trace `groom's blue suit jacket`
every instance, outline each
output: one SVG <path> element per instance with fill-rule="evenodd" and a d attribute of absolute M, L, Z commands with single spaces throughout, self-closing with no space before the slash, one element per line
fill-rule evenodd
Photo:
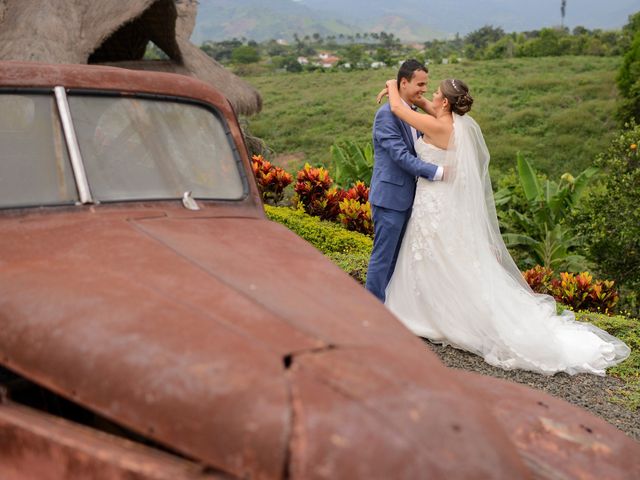
<path fill-rule="evenodd" d="M 416 177 L 421 176 L 432 181 L 437 171 L 437 165 L 424 162 L 417 158 L 410 126 L 401 120 L 392 113 L 388 103 L 378 109 L 374 121 L 373 134 L 374 156 L 374 166 L 369 195 L 369 201 L 373 205 L 394 210 L 403 211 L 408 209 L 412 206 L 416 187 Z"/>

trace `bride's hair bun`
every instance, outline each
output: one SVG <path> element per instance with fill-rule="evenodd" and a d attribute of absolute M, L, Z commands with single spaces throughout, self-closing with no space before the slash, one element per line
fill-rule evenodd
<path fill-rule="evenodd" d="M 468 93 L 458 97 L 453 110 L 456 114 L 463 115 L 469 112 L 474 101 L 472 97 Z"/>
<path fill-rule="evenodd" d="M 440 89 L 443 94 L 448 100 L 451 107 L 451 111 L 459 115 L 463 115 L 469 112 L 474 101 L 469 92 L 469 88 L 463 81 L 456 79 L 446 79 L 441 82 Z"/>

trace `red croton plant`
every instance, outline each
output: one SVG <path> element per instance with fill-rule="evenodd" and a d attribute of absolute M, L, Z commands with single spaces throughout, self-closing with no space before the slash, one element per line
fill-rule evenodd
<path fill-rule="evenodd" d="M 373 224 L 371 218 L 371 210 L 368 200 L 369 188 L 364 182 L 358 181 L 347 191 L 334 186 L 334 182 L 326 169 L 305 164 L 304 168 L 297 173 L 293 203 L 304 210 L 307 214 L 319 217 L 324 220 L 337 221 L 344 225 L 347 229 L 370 235 L 373 235 Z M 260 155 L 253 155 L 252 160 L 252 165 L 255 177 L 265 203 L 277 204 L 283 200 L 284 190 L 293 180 L 292 176 L 281 168 L 275 166 Z"/>
<path fill-rule="evenodd" d="M 255 177 L 264 202 L 272 202 L 276 205 L 282 200 L 284 193 L 284 189 L 293 181 L 293 177 L 283 169 L 275 166 L 270 162 L 266 160 L 260 155 L 252 155 L 252 166 Z"/>
<path fill-rule="evenodd" d="M 343 225 L 348 229 L 371 235 L 373 234 L 373 226 L 371 214 L 371 208 L 368 201 L 369 189 L 364 182 L 358 181 L 354 186 L 347 191 L 344 198 L 339 205 L 340 211 L 338 218 Z"/>
<path fill-rule="evenodd" d="M 337 220 L 348 229 L 369 235 L 373 235 L 373 226 L 371 218 L 371 211 L 368 199 L 369 189 L 364 182 L 359 181 L 347 191 L 332 186 L 334 181 L 329 175 L 328 171 L 321 167 L 312 167 L 307 163 L 304 168 L 298 173 L 295 189 L 298 204 L 302 206 L 307 213 L 328 220 Z"/>
<path fill-rule="evenodd" d="M 313 216 L 317 216 L 325 220 L 336 220 L 339 213 L 339 204 L 345 195 L 344 191 L 332 186 L 334 181 L 330 176 L 328 171 L 322 167 L 313 167 L 309 164 L 305 164 L 304 168 L 297 173 L 297 182 L 294 188 L 296 195 L 295 201 L 302 206 L 306 213 Z"/>
<path fill-rule="evenodd" d="M 529 285 L 535 292 L 552 295 L 557 301 L 577 311 L 584 310 L 610 314 L 614 312 L 619 299 L 619 295 L 614 286 L 616 282 L 608 280 L 594 280 L 592 275 L 588 272 L 582 272 L 577 274 L 566 272 L 559 273 L 559 278 L 554 276 L 553 270 L 539 265 L 524 272 L 523 276 Z"/>

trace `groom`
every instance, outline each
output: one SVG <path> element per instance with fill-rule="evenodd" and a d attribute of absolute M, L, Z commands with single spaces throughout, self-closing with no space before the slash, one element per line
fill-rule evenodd
<path fill-rule="evenodd" d="M 393 272 L 401 243 L 413 204 L 417 178 L 420 176 L 432 181 L 442 180 L 443 172 L 442 167 L 424 162 L 416 157 L 414 142 L 419 138 L 420 132 L 396 117 L 391 111 L 388 102 L 376 112 L 373 128 L 374 166 L 369 196 L 374 226 L 374 243 L 367 274 L 366 288 L 384 303 L 385 297 L 385 290 Z M 407 60 L 401 65 L 397 77 L 400 96 L 408 108 L 415 108 L 414 104 L 421 104 L 428 80 L 428 70 L 424 65 L 416 60 Z"/>

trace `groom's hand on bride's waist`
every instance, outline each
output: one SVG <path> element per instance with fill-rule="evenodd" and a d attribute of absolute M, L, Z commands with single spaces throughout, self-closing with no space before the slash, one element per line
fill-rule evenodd
<path fill-rule="evenodd" d="M 451 182 L 453 179 L 455 175 L 455 168 L 452 164 L 447 166 L 443 166 L 443 175 L 441 179 L 442 181 L 447 182 Z"/>

